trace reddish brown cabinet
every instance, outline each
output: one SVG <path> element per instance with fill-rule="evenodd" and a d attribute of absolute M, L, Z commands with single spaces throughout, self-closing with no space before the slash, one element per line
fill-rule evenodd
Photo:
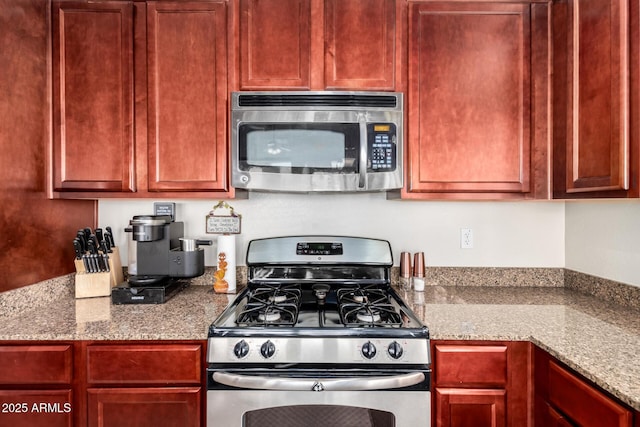
<path fill-rule="evenodd" d="M 53 97 L 53 140 L 52 155 L 53 191 L 135 192 L 134 154 L 133 79 L 133 2 L 71 2 L 54 0 L 52 7 L 53 33 L 53 71 L 52 75 Z"/>
<path fill-rule="evenodd" d="M 554 198 L 614 197 L 638 197 L 640 117 L 637 110 L 640 105 L 639 76 L 639 61 L 638 2 L 623 0 L 597 0 L 585 2 L 562 0 L 553 3 L 554 60 Z"/>
<path fill-rule="evenodd" d="M 0 345 L 0 425 L 24 427 L 43 425 L 58 427 L 70 427 L 74 425 L 74 411 L 76 404 L 73 388 L 74 379 L 73 370 L 73 346 L 68 344 L 8 344 Z"/>
<path fill-rule="evenodd" d="M 86 345 L 86 399 L 88 418 L 88 426 L 104 427 L 130 425 L 154 427 L 158 425 L 196 427 L 203 424 L 205 394 L 203 385 L 204 367 L 204 345 L 198 342 L 172 343 L 155 343 L 90 343 Z"/>
<path fill-rule="evenodd" d="M 549 120 L 548 93 L 550 68 L 549 57 L 549 5 L 544 3 L 450 2 L 410 2 L 408 14 L 408 79 L 407 182 L 403 198 L 547 198 L 549 194 L 548 173 Z"/>
<path fill-rule="evenodd" d="M 450 341 L 432 341 L 432 349 L 434 372 L 432 393 L 433 425 L 439 427 L 451 427 L 471 425 L 485 427 L 528 425 L 530 418 L 529 398 L 530 376 L 530 344 L 523 342 L 472 342 Z"/>
<path fill-rule="evenodd" d="M 147 9 L 148 108 L 148 191 L 196 191 L 227 190 L 226 130 L 227 86 L 226 36 L 227 32 L 226 4 L 221 2 L 148 2 Z"/>
<path fill-rule="evenodd" d="M 535 369 L 535 426 L 568 426 L 579 425 L 583 427 L 609 426 L 614 427 L 633 427 L 634 411 L 590 382 L 560 363 L 543 350 L 536 348 L 534 353 Z M 640 417 L 640 413 L 636 413 L 636 418 Z"/>
<path fill-rule="evenodd" d="M 204 197 L 232 195 L 228 180 L 227 159 L 227 123 L 229 6 L 225 0 L 197 1 L 135 1 L 69 2 L 56 0 L 54 4 L 53 21 L 54 128 L 52 158 L 53 196 L 64 198 L 128 197 Z"/>
<path fill-rule="evenodd" d="M 400 32 L 396 20 L 402 16 L 402 2 L 390 0 L 239 0 L 239 89 L 244 90 L 395 90 L 399 78 Z"/>

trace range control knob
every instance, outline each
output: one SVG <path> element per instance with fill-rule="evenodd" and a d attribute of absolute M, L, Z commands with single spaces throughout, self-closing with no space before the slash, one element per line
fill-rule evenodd
<path fill-rule="evenodd" d="M 403 349 L 401 345 L 396 341 L 393 341 L 388 347 L 388 353 L 391 358 L 395 359 L 399 359 L 403 354 Z"/>
<path fill-rule="evenodd" d="M 244 340 L 240 340 L 234 347 L 233 352 L 235 356 L 239 359 L 241 359 L 247 356 L 249 352 L 249 344 Z"/>
<path fill-rule="evenodd" d="M 376 348 L 374 344 L 370 341 L 369 341 L 364 344 L 363 345 L 361 350 L 364 357 L 368 359 L 372 359 L 376 354 Z"/>
<path fill-rule="evenodd" d="M 269 340 L 262 344 L 260 351 L 261 355 L 265 358 L 270 358 L 275 354 L 276 348 L 274 343 Z"/>

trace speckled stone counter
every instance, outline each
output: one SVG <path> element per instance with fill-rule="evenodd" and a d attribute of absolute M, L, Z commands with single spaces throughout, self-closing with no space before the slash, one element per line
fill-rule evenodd
<path fill-rule="evenodd" d="M 445 286 L 431 285 L 422 294 L 395 288 L 429 328 L 433 339 L 492 340 L 518 340 L 531 341 L 636 409 L 640 409 L 640 311 L 633 307 L 627 307 L 577 292 L 565 287 Z M 207 338 L 208 327 L 236 295 L 216 295 L 204 280 L 195 282 L 162 305 L 112 305 L 109 297 L 74 300 L 72 276 L 65 277 L 0 294 L 0 340 L 203 340 Z"/>
<path fill-rule="evenodd" d="M 499 287 L 448 287 L 434 286 L 426 288 L 424 292 L 405 291 L 397 287 L 398 292 L 429 328 L 432 339 L 493 340 L 516 340 L 531 341 L 634 408 L 640 411 L 640 313 L 636 308 L 622 306 L 565 288 Z"/>

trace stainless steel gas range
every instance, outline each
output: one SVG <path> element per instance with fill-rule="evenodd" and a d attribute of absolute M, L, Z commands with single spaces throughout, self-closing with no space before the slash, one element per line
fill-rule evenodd
<path fill-rule="evenodd" d="M 283 427 L 346 426 L 357 427 L 430 426 L 430 399 L 431 365 L 428 330 L 405 304 L 390 285 L 390 272 L 393 262 L 390 244 L 385 240 L 332 236 L 294 236 L 252 240 L 247 249 L 248 285 L 210 327 L 208 358 L 207 426 Z"/>

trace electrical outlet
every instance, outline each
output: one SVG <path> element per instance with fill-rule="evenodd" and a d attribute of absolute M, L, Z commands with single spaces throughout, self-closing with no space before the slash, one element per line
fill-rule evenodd
<path fill-rule="evenodd" d="M 464 228 L 460 229 L 460 247 L 463 249 L 469 249 L 473 248 L 473 230 L 470 228 Z"/>

